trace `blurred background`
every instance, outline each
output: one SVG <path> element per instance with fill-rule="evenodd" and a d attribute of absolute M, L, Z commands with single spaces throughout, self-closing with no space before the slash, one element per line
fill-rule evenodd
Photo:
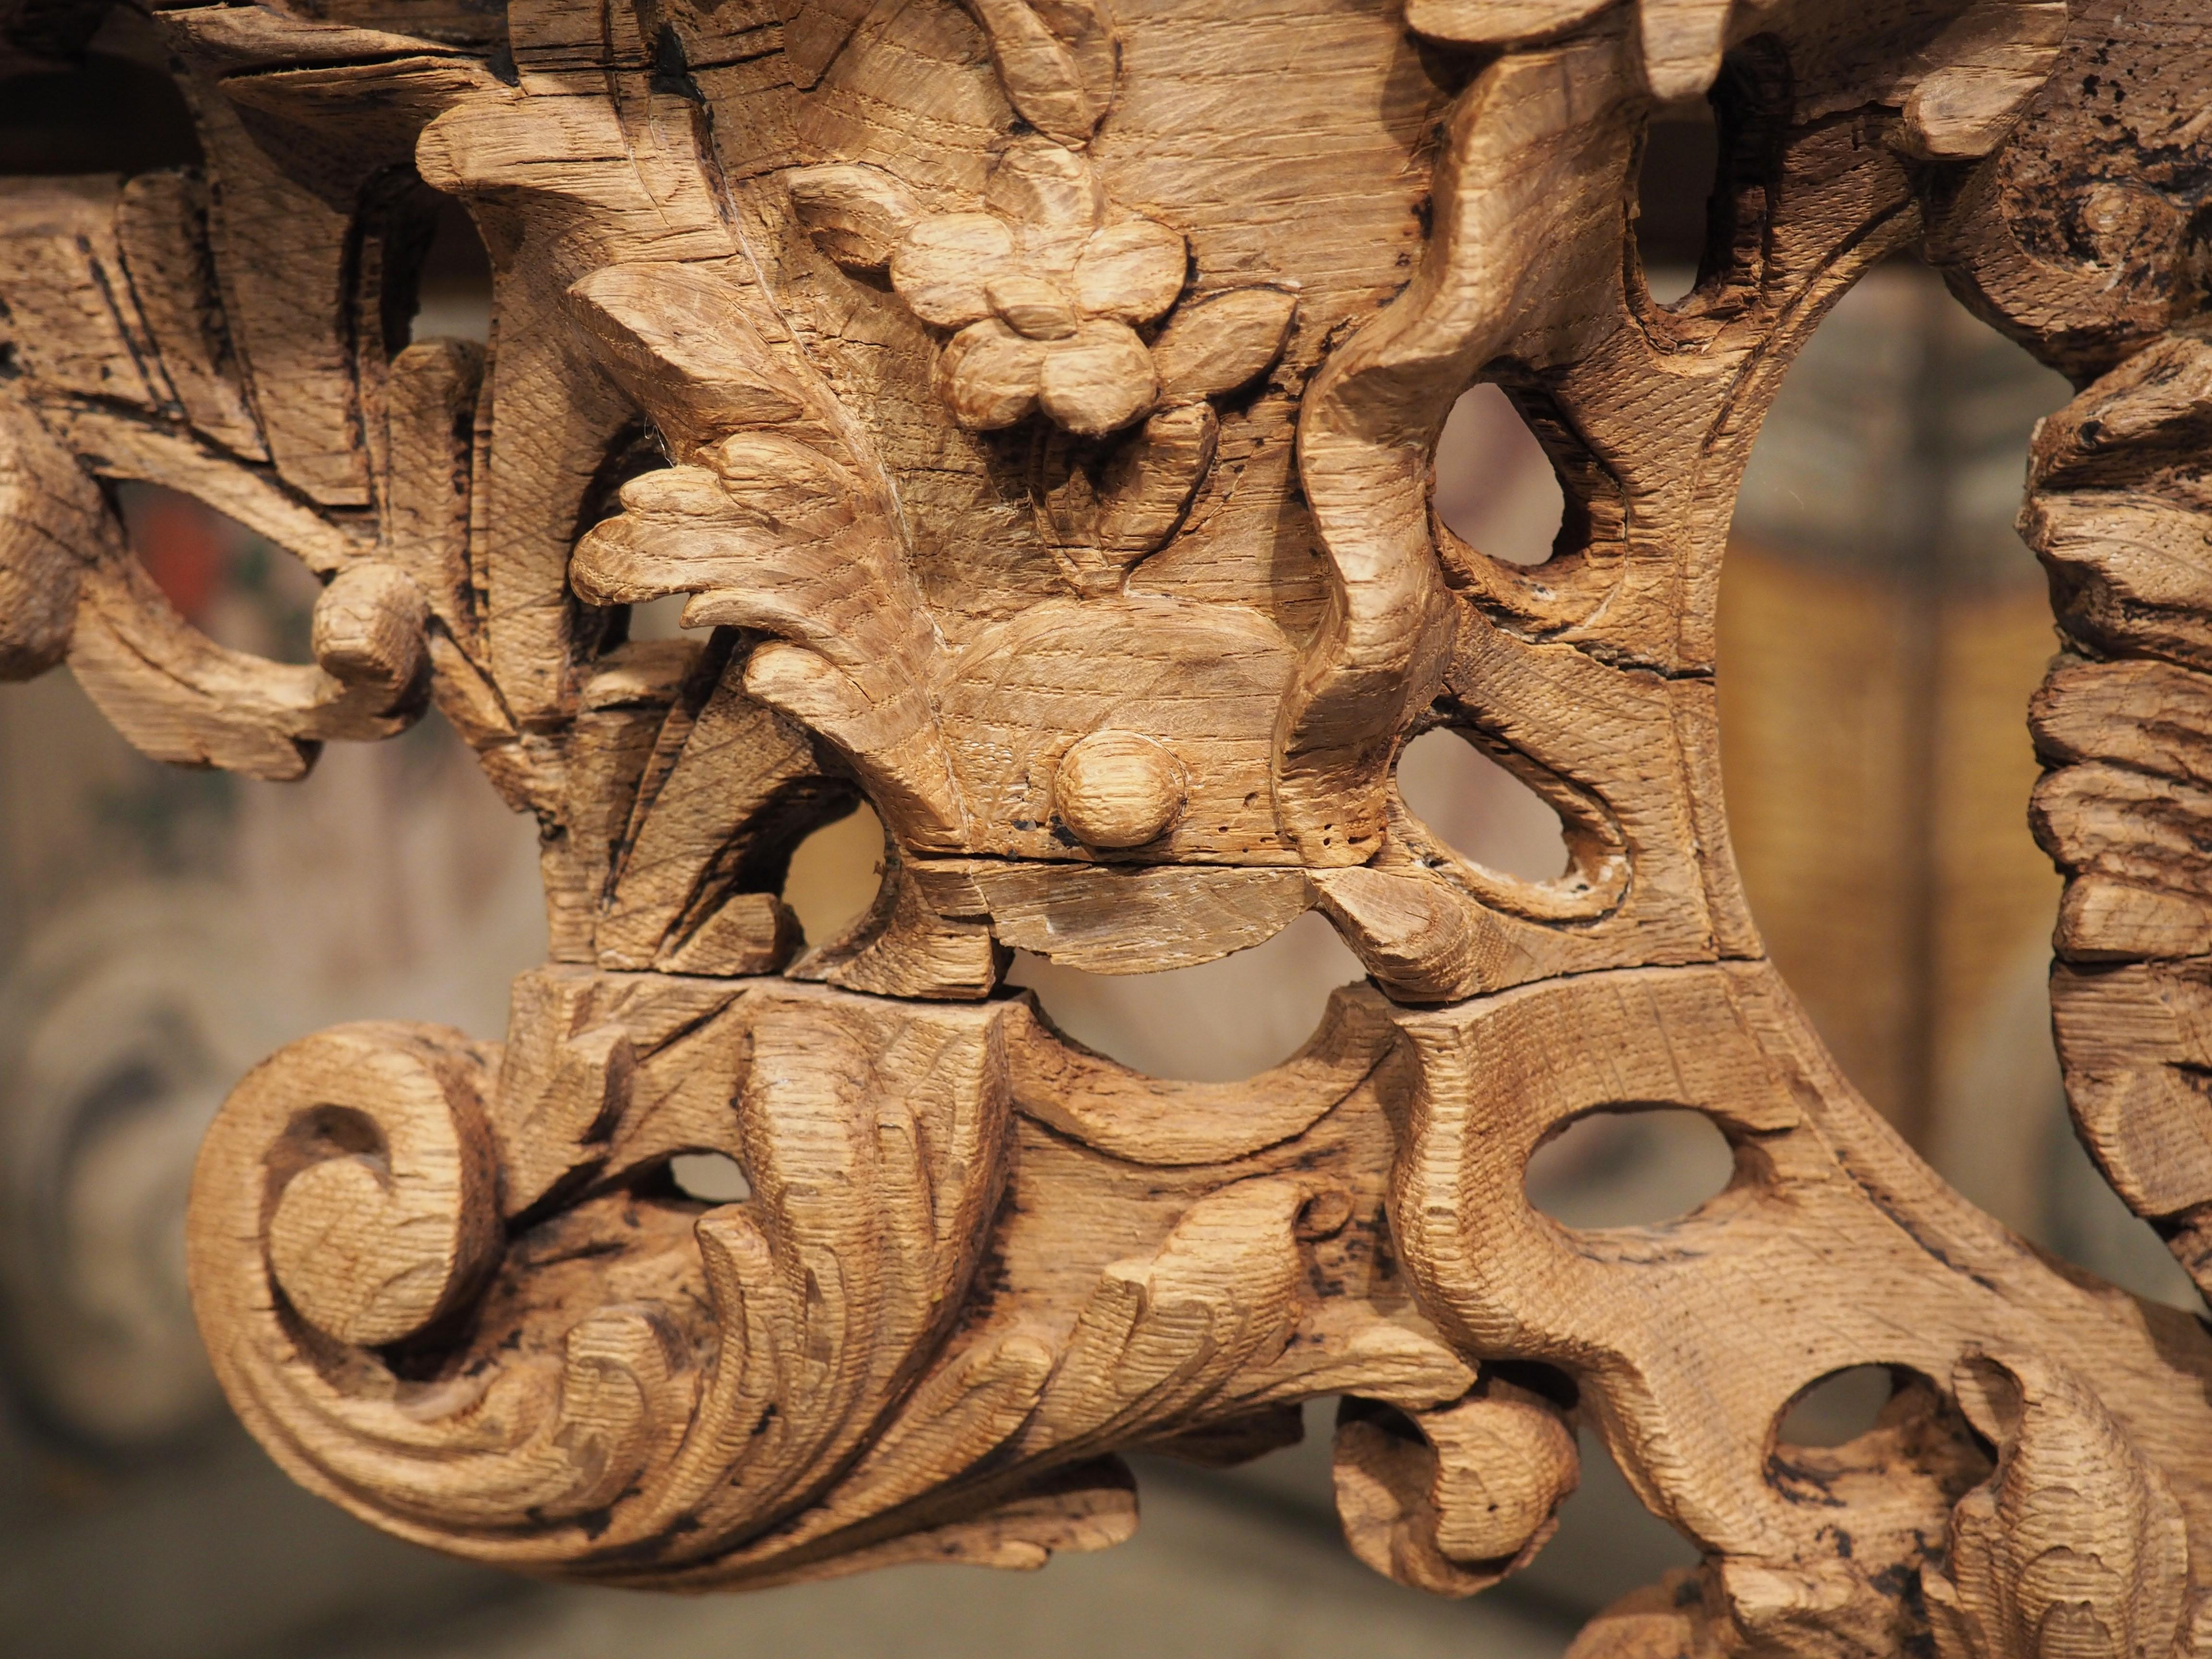
<path fill-rule="evenodd" d="M 0 690 L 0 1647 L 24 1659 L 363 1659 L 696 1655 L 1208 1655 L 1210 1659 L 1557 1655 L 1587 1614 L 1692 1554 L 1638 1507 L 1593 1439 L 1559 1534 L 1528 1572 L 1472 1603 L 1438 1602 L 1366 1572 L 1337 1540 L 1329 1492 L 1328 1402 L 1310 1408 L 1307 1443 L 1226 1474 L 1147 1462 L 1137 1540 L 1030 1576 L 918 1567 L 743 1597 L 680 1601 L 528 1583 L 394 1544 L 291 1488 L 228 1418 L 202 1359 L 182 1291 L 181 1204 L 198 1134 L 232 1080 L 280 1043 L 343 1018 L 437 1018 L 491 1036 L 504 1027 L 506 982 L 545 948 L 532 824 L 507 812 L 437 717 L 382 746 L 332 745 L 305 783 L 281 787 L 161 767 L 135 756 L 63 673 Z M 1722 597 L 1722 696 L 1729 817 L 1754 909 L 1775 957 L 1858 1085 L 1949 1179 L 2021 1233 L 2145 1295 L 2187 1303 L 2179 1270 L 2097 1179 L 2069 1131 L 2043 992 L 2058 881 L 2027 836 L 2026 700 L 2053 647 L 2041 575 L 2012 531 L 2029 428 L 2066 398 L 2064 384 L 1965 314 L 1923 266 L 1880 269 L 1822 325 L 1765 426 L 1742 497 Z M 1156 1075 L 1244 1077 L 1297 1049 L 1356 964 L 1316 915 L 1261 947 L 1197 969 L 1103 979 L 1024 958 L 1015 971 L 1073 1036 Z M 189 500 L 142 488 L 121 496 L 138 554 L 185 614 L 227 644 L 302 660 L 313 580 L 285 554 Z M 0 80 L 0 173 L 130 172 L 196 161 L 191 123 L 167 81 L 118 57 L 95 56 L 84 71 Z M 1575 1224 L 1620 1224 L 1672 1216 L 1723 1184 L 1727 1155 L 1702 1119 L 1600 1119 L 1548 1146 L 1530 1179 L 1540 1206 Z M 1500 392 L 1479 387 L 1454 412 L 1437 465 L 1439 511 L 1478 548 L 1528 563 L 1544 558 L 1559 522 L 1560 495 L 1538 447 Z M 1546 878 L 1565 863 L 1550 810 L 1456 738 L 1434 732 L 1408 749 L 1401 782 L 1416 811 L 1469 857 L 1514 873 Z M 1662 301 L 1686 290 L 1714 161 L 1711 126 L 1687 111 L 1655 128 L 1644 179 L 1643 252 Z M 865 809 L 802 848 L 787 895 L 817 939 L 866 905 L 881 844 Z M 484 336 L 489 276 L 465 219 L 453 216 L 434 246 L 415 333 Z M 1806 1407 L 1794 1439 L 1846 1438 L 1870 1402 L 1848 1379 Z M 632 633 L 668 631 L 672 617 L 643 614 Z"/>

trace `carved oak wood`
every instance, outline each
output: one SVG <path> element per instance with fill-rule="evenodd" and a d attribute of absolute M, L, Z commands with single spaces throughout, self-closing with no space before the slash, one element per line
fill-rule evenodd
<path fill-rule="evenodd" d="M 1792 352 L 1857 276 L 1909 249 L 2081 389 L 2035 441 L 2025 529 L 2050 572 L 2063 649 L 2036 703 L 2037 832 L 2068 874 L 2053 1002 L 2078 1127 L 2114 1186 L 2200 1279 L 2212 1268 L 2212 861 L 2211 348 L 2205 343 L 2212 19 L 2185 0 L 310 0 L 124 10 L 0 6 L 13 59 L 55 62 L 100 37 L 172 65 L 198 113 L 204 171 L 0 183 L 0 665 L 20 678 L 65 660 L 121 732 L 157 757 L 292 779 L 327 739 L 384 737 L 435 704 L 542 832 L 552 960 L 518 981 L 503 1046 L 428 1026 L 343 1025 L 275 1054 L 232 1093 L 201 1154 L 190 1227 L 194 1297 L 235 1409 L 300 1481 L 399 1535 L 527 1571 L 671 1589 L 761 1585 L 920 1559 L 1020 1567 L 1126 1537 L 1136 1517 L 1127 1447 L 1229 1462 L 1283 1443 L 1305 1397 L 1338 1394 L 1337 1493 L 1352 1548 L 1404 1583 L 1464 1595 L 1529 1559 L 1574 1482 L 1580 1421 L 1706 1561 L 1595 1620 L 1578 1655 L 2166 1655 L 2212 1649 L 2212 1343 L 2201 1323 L 2046 1260 L 1948 1192 L 1837 1073 L 1764 957 L 1729 858 L 1715 733 L 1714 599 L 1736 481 Z M 1098 972 L 1158 971 L 1256 944 L 1317 907 L 1368 969 L 1296 1058 L 1241 1085 L 1154 1080 L 1071 1044 L 1000 977 L 1012 946 Z M 103 485 L 131 478 L 184 489 L 277 540 L 325 580 L 309 665 L 260 661 L 199 636 L 134 562 Z M 1529 1208 L 1521 1171 L 1546 1137 L 1590 1111 L 1663 1105 L 1707 1113 L 1735 1149 L 1728 1190 L 1665 1227 L 1570 1231 Z M 1480 378 L 1502 384 L 1553 456 L 1571 508 L 1551 561 L 1526 569 L 1460 543 L 1430 513 L 1432 447 L 1451 403 Z M 1392 779 L 1404 743 L 1442 726 L 1492 753 L 1561 813 L 1570 868 L 1534 884 L 1468 863 L 1407 811 Z M 1723 154 L 1698 286 L 1672 307 L 1647 295 L 1632 231 L 1643 131 L 1661 104 L 1708 95 Z M 797 839 L 865 798 L 887 829 L 883 892 L 849 933 L 806 951 L 776 890 Z M 491 346 L 400 337 L 435 191 L 466 204 L 495 271 Z M 1822 1376 L 1874 1363 L 1896 1379 L 1878 1427 L 1833 1450 L 1779 1443 L 1784 1412 Z M 674 1192 L 667 1161 L 695 1150 L 736 1158 L 751 1196 L 708 1207 Z M 628 641 L 624 606 L 685 594 L 683 640 Z"/>

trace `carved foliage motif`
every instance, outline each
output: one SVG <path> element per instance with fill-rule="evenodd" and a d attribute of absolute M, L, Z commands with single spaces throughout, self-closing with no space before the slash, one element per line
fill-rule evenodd
<path fill-rule="evenodd" d="M 233 1405 L 295 1478 L 395 1533 L 485 1560 L 636 1585 L 755 1585 L 915 1559 L 1027 1566 L 1129 1533 L 1128 1446 L 1227 1462 L 1282 1443 L 1304 1398 L 1340 1394 L 1336 1488 L 1351 1547 L 1378 1571 L 1447 1595 L 1495 1583 L 1550 1536 L 1585 1421 L 1707 1563 L 1595 1620 L 1580 1654 L 2168 1653 L 2191 1647 L 2212 1502 L 2212 1346 L 2197 1322 L 2055 1269 L 1941 1186 L 1835 1073 L 1764 957 L 1731 867 L 1717 777 L 1713 604 L 1735 485 L 1782 373 L 1827 305 L 1875 262 L 1918 245 L 1972 302 L 2084 386 L 2037 438 L 2027 520 L 2068 645 L 2036 707 L 2039 833 L 2070 875 L 2054 994 L 2076 1115 L 2115 1187 L 2198 1267 L 2212 1183 L 2204 1108 L 2203 581 L 2203 121 L 2212 46 L 2186 7 L 1773 0 L 1420 0 L 1268 9 L 1215 0 L 817 0 L 750 3 L 173 5 L 110 14 L 0 7 L 15 57 L 64 56 L 95 27 L 179 76 L 199 119 L 204 171 L 0 185 L 0 670 L 21 678 L 65 659 L 124 734 L 161 758 L 294 778 L 327 738 L 381 737 L 435 704 L 542 835 L 552 960 L 518 981 L 503 1046 L 432 1026 L 344 1025 L 281 1051 L 238 1085 L 204 1145 L 192 1200 L 191 1275 L 204 1332 Z M 1320 908 L 1368 970 L 1291 1060 L 1234 1085 L 1149 1079 L 1069 1042 L 1000 977 L 1015 946 L 1097 972 L 1158 971 L 1256 944 Z M 185 490 L 270 537 L 324 579 L 309 665 L 229 652 L 181 620 L 131 556 L 102 484 L 137 478 Z M 1528 1206 L 1526 1159 L 1579 1115 L 1662 1105 L 1706 1113 L 1735 1150 L 1728 1190 L 1662 1228 L 1572 1231 Z M 1571 509 L 1547 564 L 1495 561 L 1433 520 L 1431 458 L 1452 402 L 1480 377 L 1503 383 L 1553 454 Z M 1492 751 L 1559 811 L 1570 867 L 1528 883 L 1462 859 L 1406 809 L 1391 775 L 1406 741 L 1442 726 Z M 1705 93 L 1717 111 L 1723 164 L 1698 288 L 1670 307 L 1646 292 L 1631 224 L 1643 131 L 1659 103 Z M 778 890 L 797 841 L 865 799 L 886 830 L 883 890 L 849 932 L 807 948 Z M 466 208 L 494 267 L 490 345 L 402 338 L 408 286 L 439 193 Z M 1832 1372 L 1872 1363 L 1895 1382 L 1876 1428 L 1832 1450 L 1778 1440 L 1790 1401 Z M 750 1195 L 708 1206 L 674 1186 L 674 1157 L 729 1157 Z M 630 641 L 623 609 L 676 595 L 683 638 Z"/>

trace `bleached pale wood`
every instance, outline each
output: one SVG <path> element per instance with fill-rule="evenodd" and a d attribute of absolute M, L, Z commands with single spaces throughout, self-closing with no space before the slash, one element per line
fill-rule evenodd
<path fill-rule="evenodd" d="M 2035 441 L 2026 533 L 2051 571 L 2064 648 L 2035 705 L 2038 834 L 2069 875 L 2052 998 L 2078 1127 L 2115 1188 L 2201 1279 L 2212 1270 L 2211 596 L 2204 558 L 2212 368 L 2197 325 L 2212 46 L 2198 8 L 2013 0 L 1891 9 L 1704 0 L 1187 0 L 1112 11 L 1100 0 L 800 0 L 781 9 L 512 0 L 502 15 L 352 0 L 340 9 L 158 8 L 201 122 L 210 175 L 8 182 L 0 201 L 0 673 L 70 663 L 125 735 L 164 758 L 294 777 L 325 738 L 382 736 L 434 701 L 541 834 L 554 960 L 518 980 L 502 1048 L 422 1026 L 349 1025 L 286 1048 L 240 1084 L 205 1146 L 191 1222 L 192 1287 L 218 1373 L 244 1419 L 301 1482 L 403 1537 L 529 1571 L 669 1588 L 759 1586 L 918 1559 L 1022 1567 L 1127 1537 L 1136 1508 L 1121 1447 L 1231 1462 L 1285 1443 L 1303 1399 L 1339 1394 L 1338 1501 L 1354 1552 L 1410 1585 L 1468 1595 L 1523 1565 L 1552 1533 L 1586 1424 L 1705 1562 L 1595 1620 L 1579 1656 L 2179 1655 L 2212 1644 L 2212 1342 L 2199 1322 L 2055 1268 L 1942 1186 L 1835 1073 L 1764 957 L 1731 866 L 1717 764 L 1714 604 L 1736 482 L 1792 352 L 1859 274 L 1909 247 L 2083 388 Z M 1003 976 L 1016 947 L 1094 972 L 1157 972 L 1255 945 L 1317 907 L 1368 970 L 1291 1060 L 1241 1084 L 1148 1079 L 1070 1042 Z M 265 532 L 324 580 L 310 665 L 228 653 L 173 613 L 132 557 L 98 479 L 179 487 Z M 1522 1175 L 1543 1139 L 1589 1111 L 1657 1106 L 1704 1112 L 1735 1152 L 1727 1190 L 1657 1228 L 1574 1230 L 1535 1212 Z M 1479 377 L 1501 382 L 1554 458 L 1571 509 L 1548 562 L 1504 564 L 1434 521 L 1430 469 L 1452 403 Z M 1406 742 L 1442 726 L 1495 757 L 1560 814 L 1564 873 L 1531 882 L 1473 864 L 1423 826 L 1392 781 Z M 1641 136 L 1658 103 L 1709 91 L 1724 143 L 1711 245 L 1696 290 L 1667 307 L 1644 290 L 1631 223 Z M 495 271 L 489 347 L 392 337 L 428 200 L 416 179 L 468 208 Z M 886 830 L 881 890 L 843 935 L 804 949 L 780 890 L 796 843 L 866 799 Z M 1827 1374 L 1887 1364 L 1896 1392 L 1872 1431 L 1826 1450 L 1780 1442 L 1790 1403 Z M 707 1206 L 674 1186 L 672 1158 L 734 1158 L 750 1196 Z M 682 595 L 681 638 L 628 641 L 618 609 Z"/>

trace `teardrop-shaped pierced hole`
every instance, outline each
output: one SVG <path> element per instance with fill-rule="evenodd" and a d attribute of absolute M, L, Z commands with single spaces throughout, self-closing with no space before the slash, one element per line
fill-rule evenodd
<path fill-rule="evenodd" d="M 1538 1146 L 1525 1168 L 1524 1185 L 1531 1206 L 1566 1227 L 1580 1230 L 1652 1226 L 1679 1218 L 1726 1188 L 1735 1170 L 1735 1153 L 1709 1115 L 1679 1107 L 1623 1107 L 1596 1111 L 1571 1121 Z"/>
<path fill-rule="evenodd" d="M 717 1205 L 747 1201 L 752 1195 L 751 1184 L 736 1159 L 719 1152 L 694 1152 L 678 1154 L 669 1159 L 667 1171 L 671 1182 L 682 1196 L 697 1201 Z"/>
<path fill-rule="evenodd" d="M 880 890 L 884 873 L 884 837 L 879 819 L 864 803 L 851 812 L 810 832 L 793 849 L 781 889 L 782 899 L 798 916 L 807 943 L 817 945 L 838 938 L 868 910 Z"/>
<path fill-rule="evenodd" d="M 1396 773 L 1400 793 L 1407 807 L 1436 836 L 1464 858 L 1495 872 L 1534 883 L 1559 878 L 1568 864 L 1563 823 L 1557 811 L 1520 780 L 1457 732 L 1440 727 L 1416 737 L 1401 752 Z"/>
<path fill-rule="evenodd" d="M 1777 1431 L 1778 1451 L 1784 1453 L 1793 1448 L 1832 1449 L 1844 1446 L 1870 1432 L 1898 1388 L 1897 1373 L 1889 1366 L 1870 1364 L 1850 1367 L 1828 1374 L 1802 1389 L 1784 1410 Z"/>
<path fill-rule="evenodd" d="M 1566 500 L 1549 456 L 1505 393 L 1497 385 L 1484 383 L 1473 387 L 1455 402 L 1440 435 L 1435 458 L 1435 512 L 1446 527 L 1473 548 L 1493 558 L 1518 565 L 1540 565 L 1550 558 L 1563 521 Z"/>
<path fill-rule="evenodd" d="M 1331 991 L 1364 976 L 1364 969 L 1322 916 L 1310 911 L 1262 944 L 1194 967 L 1139 975 L 1094 975 L 1018 951 L 1006 982 L 1032 990 L 1056 1027 L 1076 1042 L 1149 1076 L 1200 1082 L 1226 1082 L 1250 1077 L 1286 1060 L 1305 1042 L 1320 1024 Z"/>
<path fill-rule="evenodd" d="M 1719 172 L 1719 137 L 1710 104 L 1701 98 L 1665 106 L 1656 113 L 1647 131 L 1638 178 L 1634 233 L 1648 293 L 1661 306 L 1674 306 L 1692 291 L 1708 234 L 1710 204 Z"/>

